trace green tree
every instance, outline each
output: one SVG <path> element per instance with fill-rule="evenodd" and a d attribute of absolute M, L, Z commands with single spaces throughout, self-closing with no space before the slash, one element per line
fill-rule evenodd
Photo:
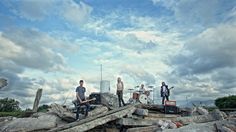
<path fill-rule="evenodd" d="M 9 112 L 20 111 L 21 110 L 19 106 L 20 103 L 18 103 L 20 102 L 14 99 L 8 98 L 3 98 L 5 99 L 0 99 L 0 112 Z"/>
<path fill-rule="evenodd" d="M 49 106 L 45 104 L 40 106 L 39 105 L 38 111 L 41 112 L 46 112 L 49 107 Z"/>
<path fill-rule="evenodd" d="M 215 105 L 219 108 L 236 108 L 236 95 L 232 95 L 230 96 L 219 98 L 218 97 L 215 101 Z"/>

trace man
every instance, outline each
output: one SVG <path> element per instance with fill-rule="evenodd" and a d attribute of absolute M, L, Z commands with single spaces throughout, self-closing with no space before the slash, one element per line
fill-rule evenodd
<path fill-rule="evenodd" d="M 83 82 L 84 84 L 83 80 L 80 80 L 80 87 L 79 85 L 76 89 L 76 96 L 78 104 L 77 109 L 76 116 L 76 120 L 80 119 L 79 118 L 79 112 L 80 106 L 85 105 L 86 107 L 86 109 L 85 118 L 88 114 L 89 109 L 90 111 L 90 106 L 88 102 L 85 97 L 86 88 L 84 87 L 83 86 Z"/>
<path fill-rule="evenodd" d="M 144 87 L 144 84 L 141 84 L 141 86 L 139 90 L 139 91 L 141 94 L 145 94 L 145 90 L 146 91 Z"/>
<path fill-rule="evenodd" d="M 162 82 L 161 91 L 160 92 L 162 99 L 162 104 L 164 105 L 165 98 L 168 102 L 169 98 L 169 94 L 170 95 L 168 87 L 169 86 L 164 83 L 166 82 Z"/>
<path fill-rule="evenodd" d="M 120 77 L 118 77 L 117 80 L 117 92 L 119 103 L 119 107 L 121 107 L 121 102 L 123 105 L 124 107 L 125 105 L 123 98 L 123 94 L 124 86 L 123 82 L 122 82 Z"/>

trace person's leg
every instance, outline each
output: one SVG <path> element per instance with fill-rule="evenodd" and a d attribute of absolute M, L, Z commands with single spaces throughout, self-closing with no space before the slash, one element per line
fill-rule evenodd
<path fill-rule="evenodd" d="M 77 107 L 76 116 L 76 120 L 79 119 L 79 114 L 80 106 L 79 105 L 75 106 Z"/>
<path fill-rule="evenodd" d="M 169 101 L 169 96 L 166 96 L 166 100 Z"/>
<path fill-rule="evenodd" d="M 90 111 L 90 105 L 91 104 L 87 103 L 84 105 L 86 106 L 86 110 L 85 117 L 88 116 L 88 112 Z"/>
<path fill-rule="evenodd" d="M 124 107 L 125 105 L 123 98 L 123 91 L 121 94 L 121 100 Z"/>
<path fill-rule="evenodd" d="M 164 105 L 165 96 L 163 96 L 162 99 L 162 104 Z"/>
<path fill-rule="evenodd" d="M 121 96 L 119 91 L 117 94 L 118 95 L 119 107 L 121 107 Z"/>

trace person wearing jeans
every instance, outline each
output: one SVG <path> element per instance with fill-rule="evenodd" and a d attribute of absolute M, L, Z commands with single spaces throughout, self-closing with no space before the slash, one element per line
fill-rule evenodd
<path fill-rule="evenodd" d="M 125 105 L 123 98 L 123 94 L 124 86 L 123 82 L 122 82 L 120 77 L 118 77 L 117 82 L 117 92 L 119 103 L 119 107 L 121 107 L 121 102 L 123 105 L 124 107 Z"/>
<path fill-rule="evenodd" d="M 162 84 L 160 92 L 162 98 L 162 102 L 163 106 L 164 104 L 165 98 L 168 102 L 170 93 L 169 90 L 168 85 L 165 84 L 165 82 L 162 82 Z"/>
<path fill-rule="evenodd" d="M 84 105 L 86 106 L 85 118 L 88 114 L 89 109 L 90 111 L 90 105 L 86 99 L 85 96 L 86 89 L 87 88 L 83 87 L 83 80 L 80 80 L 80 87 L 79 85 L 76 89 L 76 93 L 77 103 L 78 101 L 77 105 L 76 120 L 80 119 L 79 118 L 79 111 L 81 106 Z"/>

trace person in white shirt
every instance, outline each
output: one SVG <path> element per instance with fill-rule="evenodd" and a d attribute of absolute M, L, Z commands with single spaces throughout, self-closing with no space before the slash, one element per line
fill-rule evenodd
<path fill-rule="evenodd" d="M 162 82 L 162 84 L 160 92 L 162 99 L 162 104 L 164 104 L 165 98 L 168 102 L 170 93 L 169 90 L 168 85 L 165 84 L 165 82 Z"/>
<path fill-rule="evenodd" d="M 145 90 L 146 91 L 144 87 L 144 84 L 141 84 L 141 86 L 139 90 L 140 94 L 145 94 Z"/>
<path fill-rule="evenodd" d="M 123 94 L 124 86 L 123 82 L 122 82 L 120 77 L 118 77 L 117 80 L 117 92 L 119 103 L 119 107 L 121 107 L 121 102 L 123 105 L 124 107 L 125 105 L 123 98 Z"/>

